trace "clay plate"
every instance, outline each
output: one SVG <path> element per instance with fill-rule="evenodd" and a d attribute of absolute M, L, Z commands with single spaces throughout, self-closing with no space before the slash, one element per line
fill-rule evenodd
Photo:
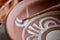
<path fill-rule="evenodd" d="M 40 24 L 38 23 L 40 19 L 42 19 L 43 17 L 48 17 L 49 16 L 55 17 L 54 12 L 53 15 L 50 14 L 50 13 L 48 14 L 48 13 L 46 13 L 41 16 L 38 16 L 36 18 L 35 17 L 29 20 L 26 20 L 23 24 L 21 23 L 22 21 L 21 20 L 30 16 L 31 16 L 39 12 L 42 10 L 51 6 L 54 5 L 53 3 L 51 4 L 51 1 L 50 2 L 48 1 L 33 0 L 31 1 L 31 0 L 22 1 L 16 7 L 13 8 L 13 10 L 10 12 L 9 16 L 8 15 L 7 22 L 6 22 L 6 28 L 9 35 L 11 37 L 12 40 L 26 40 L 26 39 L 30 39 L 33 40 L 33 39 L 36 39 L 37 40 L 38 36 L 37 34 L 41 34 L 39 33 L 40 32 L 40 29 L 39 29 L 35 27 L 35 29 L 39 30 L 37 32 L 33 30 L 31 30 L 31 26 L 34 25 L 36 26 Z M 28 30 L 30 30 L 33 31 L 34 33 L 38 33 L 33 35 L 33 33 L 31 33 L 31 32 L 29 33 L 29 31 Z M 54 23 L 52 23 L 48 25 L 56 25 Z M 49 20 L 51 20 L 50 18 Z M 55 20 L 52 20 L 55 21 Z M 35 23 L 37 23 L 35 24 Z M 30 36 L 32 36 L 30 37 Z M 51 5 L 50 5 L 51 4 Z M 58 13 L 59 14 L 59 13 Z M 54 15 L 54 16 L 53 16 Z M 58 19 L 58 18 L 57 18 Z M 44 21 L 45 22 L 45 21 Z M 43 24 L 44 24 L 44 23 Z M 59 24 L 59 23 L 58 23 Z M 40 27 L 39 28 L 40 28 Z M 28 32 L 27 32 L 28 31 Z M 38 32 L 39 31 L 39 32 Z M 36 36 L 35 36 L 36 35 Z"/>

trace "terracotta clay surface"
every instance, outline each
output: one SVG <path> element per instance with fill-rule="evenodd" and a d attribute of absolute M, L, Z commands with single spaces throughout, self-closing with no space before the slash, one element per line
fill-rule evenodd
<path fill-rule="evenodd" d="M 8 33 L 12 40 L 37 40 L 41 39 L 40 36 L 41 36 L 40 33 L 42 34 L 48 29 L 50 28 L 48 27 L 54 27 L 56 25 L 60 24 L 60 17 L 59 19 L 60 13 L 59 15 L 60 11 L 54 11 L 48 12 L 44 14 L 33 18 L 29 20 L 27 20 L 23 23 L 21 23 L 22 21 L 22 19 L 26 18 L 35 14 L 43 10 L 44 9 L 45 9 L 49 7 L 50 7 L 55 4 L 55 1 L 53 5 L 52 1 L 48 1 L 42 2 L 39 0 L 34 0 L 30 1 L 32 0 L 26 0 L 28 1 L 23 1 L 21 2 L 15 7 L 14 8 L 10 13 L 7 19 L 7 24 L 6 22 L 7 27 L 6 28 Z M 45 34 L 44 33 L 44 35 L 45 35 Z"/>

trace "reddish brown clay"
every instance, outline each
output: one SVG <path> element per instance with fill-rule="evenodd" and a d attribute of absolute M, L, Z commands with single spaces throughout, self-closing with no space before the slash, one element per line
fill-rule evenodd
<path fill-rule="evenodd" d="M 59 14 L 60 12 L 56 10 L 56 11 L 47 12 L 48 13 L 42 14 L 43 15 L 38 16 L 31 19 L 30 20 L 26 20 L 24 23 L 21 23 L 22 22 L 22 19 L 29 17 L 29 16 L 31 16 L 45 9 L 50 7 L 56 4 L 56 2 L 53 1 L 51 1 L 50 0 L 49 1 L 47 0 L 47 1 L 40 1 L 40 0 L 25 0 L 20 2 L 16 7 L 14 7 L 14 9 L 10 13 L 7 19 L 6 25 L 8 26 L 6 27 L 7 31 L 12 40 L 29 40 L 30 39 L 30 40 L 39 40 L 39 39 L 42 39 L 40 38 L 41 35 L 39 34 L 42 33 L 43 34 L 45 31 L 49 29 L 49 27 L 54 27 L 56 23 L 56 25 L 60 24 L 60 18 L 59 18 L 60 14 Z M 29 32 L 32 31 L 33 33 Z M 53 22 L 51 23 L 51 22 Z M 46 25 L 46 24 L 48 24 Z M 32 27 L 34 27 L 32 28 Z M 45 28 L 45 27 L 47 27 Z M 46 20 L 45 19 L 46 19 Z M 47 23 L 46 22 L 47 22 Z M 45 24 L 46 23 L 46 24 Z M 41 28 L 41 29 L 40 29 Z M 42 30 L 43 30 L 43 31 Z M 41 32 L 42 31 L 42 32 Z M 44 34 L 45 35 L 45 34 Z M 43 40 L 43 39 L 42 40 Z"/>

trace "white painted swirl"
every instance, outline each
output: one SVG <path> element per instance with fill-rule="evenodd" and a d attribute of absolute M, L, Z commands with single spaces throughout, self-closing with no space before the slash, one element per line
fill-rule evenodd
<path fill-rule="evenodd" d="M 15 25 L 18 27 L 24 27 L 28 24 L 29 20 L 24 21 L 23 25 L 22 22 L 23 22 L 22 19 L 20 19 L 17 17 L 15 21 Z M 26 8 L 26 18 L 28 18 L 29 17 L 28 8 Z"/>
<path fill-rule="evenodd" d="M 53 26 L 57 26 L 59 22 L 60 23 L 60 20 L 57 19 L 57 18 L 54 17 L 44 17 L 44 18 L 40 19 L 40 21 L 39 21 L 39 26 L 38 27 L 36 23 L 33 23 L 33 26 L 29 26 L 28 28 L 30 28 L 30 30 L 27 30 L 27 31 L 29 34 L 33 34 L 31 36 L 28 37 L 28 36 L 26 40 L 30 40 L 30 38 L 36 36 L 37 37 L 36 40 L 39 40 L 38 37 L 40 37 L 39 35 L 41 35 L 43 32 L 49 28 L 49 26 L 53 27 Z M 33 26 L 40 29 L 41 31 L 38 30 L 33 28 Z M 37 33 L 33 32 L 33 31 L 30 31 L 30 30 L 33 30 L 36 31 Z M 51 22 L 53 25 L 49 25 Z M 43 23 L 45 24 L 43 25 Z M 36 34 L 39 33 L 39 34 Z M 33 35 L 35 35 L 33 36 Z M 45 22 L 44 21 L 45 21 Z M 43 25 L 43 26 L 42 25 Z M 44 27 L 43 27 L 44 26 Z"/>
<path fill-rule="evenodd" d="M 15 23 L 17 27 L 25 27 L 28 23 L 30 21 L 26 20 L 22 25 L 22 20 L 17 19 L 19 20 L 16 19 Z"/>
<path fill-rule="evenodd" d="M 39 25 L 42 30 L 44 28 L 42 27 L 47 28 L 48 28 L 50 23 L 54 25 L 57 25 L 57 23 L 60 23 L 60 20 L 56 19 L 58 18 L 52 17 L 44 17 L 46 18 L 42 18 L 39 22 Z M 50 26 L 52 26 L 51 24 Z M 47 20 L 47 21 L 46 22 L 46 20 Z M 45 21 L 45 22 L 44 23 L 44 21 Z M 44 25 L 43 26 L 43 24 L 44 24 Z"/>
<path fill-rule="evenodd" d="M 57 12 L 55 11 L 55 12 L 48 12 L 49 14 L 46 13 L 37 17 L 31 19 L 30 22 L 28 23 L 28 25 L 25 26 L 24 30 L 23 30 L 23 35 L 22 35 L 22 38 L 23 40 L 32 40 L 30 38 L 37 37 L 37 38 L 33 38 L 37 40 L 40 40 L 39 38 L 40 38 L 43 32 L 50 28 L 49 27 L 56 27 L 57 26 L 60 25 L 60 20 L 56 17 L 57 15 L 59 15 L 60 11 L 58 11 Z M 28 34 L 32 34 L 25 39 L 25 36 L 24 36 L 27 31 Z M 36 23 L 33 23 L 33 22 L 35 22 L 36 19 L 38 21 L 38 25 Z M 40 18 L 39 22 L 37 19 L 39 19 Z M 35 29 L 38 28 L 39 30 Z M 32 23 L 32 25 L 30 25 Z M 32 32 L 31 30 L 33 30 Z M 36 27 L 34 28 L 34 27 Z M 26 29 L 28 29 L 26 30 Z M 36 33 L 36 32 L 38 32 Z M 57 14 L 58 13 L 58 14 Z M 56 16 L 55 15 L 56 15 Z M 38 34 L 37 34 L 38 33 Z"/>

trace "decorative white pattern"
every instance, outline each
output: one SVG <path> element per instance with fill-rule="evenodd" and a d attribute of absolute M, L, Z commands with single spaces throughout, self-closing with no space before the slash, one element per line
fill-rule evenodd
<path fill-rule="evenodd" d="M 35 23 L 34 22 L 31 26 L 30 23 L 32 22 L 41 17 L 36 17 L 36 18 L 31 20 L 29 24 L 28 22 L 29 25 L 26 25 L 26 26 L 23 31 L 22 38 L 23 36 L 23 40 L 31 40 L 31 38 L 36 37 L 38 37 L 33 39 L 40 40 L 38 39 L 39 35 L 40 35 L 50 27 L 52 27 L 60 24 L 60 20 L 59 19 L 52 16 L 48 16 L 48 14 L 47 17 L 45 17 L 41 16 L 44 17 L 39 20 L 39 25 L 38 25 Z M 32 36 L 29 36 L 25 39 L 24 37 L 25 31 L 29 34 Z M 50 13 L 49 15 L 51 15 Z M 27 27 L 27 31 L 26 29 Z M 54 15 L 54 14 L 53 13 L 53 15 Z M 34 27 L 35 27 L 35 28 L 34 29 Z M 37 28 L 37 29 L 36 30 L 36 28 Z M 37 30 L 38 29 L 40 30 Z M 32 32 L 32 30 L 33 30 L 33 31 Z M 45 16 L 46 16 L 46 15 L 45 15 Z"/>
<path fill-rule="evenodd" d="M 22 20 L 16 20 L 15 23 L 17 27 L 25 27 L 28 23 L 30 21 L 26 20 L 22 25 Z M 18 22 L 19 22 L 19 23 L 18 24 Z"/>
<path fill-rule="evenodd" d="M 58 19 L 53 17 L 44 17 L 46 18 L 42 18 L 39 22 L 39 25 L 42 30 L 44 25 L 44 29 L 45 28 L 49 29 L 48 28 L 50 23 L 54 25 L 58 25 L 56 24 L 59 23 L 60 23 Z M 44 24 L 42 27 L 42 22 Z M 44 22 L 45 20 L 45 24 Z M 46 20 L 47 20 L 47 21 L 46 22 Z M 57 22 L 58 23 L 56 23 L 56 22 Z M 50 26 L 51 26 L 51 25 L 50 24 Z"/>
<path fill-rule="evenodd" d="M 58 25 L 58 23 L 60 23 L 60 20 L 58 20 L 57 18 L 54 17 L 46 17 L 41 19 L 41 20 L 39 21 L 39 26 L 40 26 L 40 28 L 42 28 L 40 29 L 42 34 L 44 32 L 44 30 L 47 30 L 48 28 L 54 26 L 54 25 Z M 49 26 L 49 24 L 54 24 Z M 43 29 L 42 31 L 41 29 Z M 44 23 L 42 24 L 42 23 Z M 46 21 L 47 20 L 47 21 Z M 45 22 L 44 21 L 45 21 Z M 44 25 L 43 24 L 44 24 Z"/>
<path fill-rule="evenodd" d="M 24 27 L 28 24 L 29 20 L 24 21 L 24 23 L 21 22 L 23 22 L 22 19 L 16 18 L 16 19 L 15 23 L 17 27 Z M 29 17 L 28 8 L 26 8 L 26 16 L 27 14 L 26 18 L 28 18 Z"/>

